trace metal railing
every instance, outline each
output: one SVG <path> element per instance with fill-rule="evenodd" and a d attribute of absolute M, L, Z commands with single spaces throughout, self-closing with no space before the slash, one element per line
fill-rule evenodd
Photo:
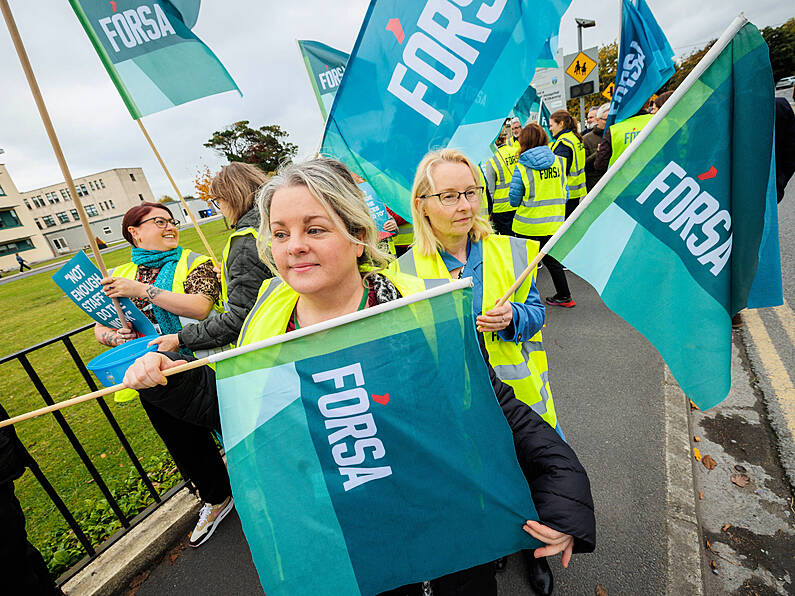
<path fill-rule="evenodd" d="M 85 551 L 87 555 L 58 578 L 58 583 L 63 584 L 81 570 L 101 552 L 106 549 L 187 484 L 183 481 L 161 495 L 155 488 L 104 398 L 95 400 L 152 498 L 154 503 L 132 518 L 127 517 L 71 427 L 60 411 L 52 412 L 53 416 L 82 463 L 123 527 L 97 547 L 92 545 L 71 512 L 42 471 L 32 456 L 28 455 L 28 466 Z M 0 365 L 14 361 L 18 361 L 45 403 L 50 406 L 55 403 L 41 378 L 32 365 L 28 356 L 41 349 L 59 343 L 63 344 L 90 391 L 96 391 L 98 387 L 70 338 L 94 328 L 94 322 L 86 325 L 1 358 Z"/>

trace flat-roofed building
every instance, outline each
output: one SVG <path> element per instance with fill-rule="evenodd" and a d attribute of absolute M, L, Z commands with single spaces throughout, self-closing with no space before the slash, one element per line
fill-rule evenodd
<path fill-rule="evenodd" d="M 5 166 L 0 163 L 0 270 L 18 267 L 15 254 L 19 253 L 26 261 L 37 261 L 51 257 L 53 253 L 43 236 L 36 226 L 31 213 L 24 205 L 18 191 Z"/>

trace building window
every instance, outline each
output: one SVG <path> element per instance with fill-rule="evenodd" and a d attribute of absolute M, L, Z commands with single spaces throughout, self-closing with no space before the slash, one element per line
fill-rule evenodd
<path fill-rule="evenodd" d="M 0 211 L 0 229 L 19 227 L 22 225 L 20 222 L 16 213 L 12 208 L 8 210 Z"/>
<path fill-rule="evenodd" d="M 60 250 L 64 250 L 68 249 L 68 245 L 63 237 L 59 237 L 57 238 L 53 238 L 52 241 L 56 249 Z"/>
<path fill-rule="evenodd" d="M 109 201 L 110 205 L 111 208 L 115 208 L 114 202 L 111 200 Z"/>
<path fill-rule="evenodd" d="M 60 189 L 60 192 L 61 196 L 64 200 L 65 201 L 69 199 L 69 195 L 68 195 L 66 190 L 64 189 Z"/>
<path fill-rule="evenodd" d="M 82 197 L 83 195 L 79 186 L 77 185 L 75 185 L 75 187 L 78 197 Z"/>
<path fill-rule="evenodd" d="M 33 249 L 36 248 L 29 237 L 22 239 L 18 239 L 12 242 L 0 244 L 0 256 L 4 256 Z"/>
<path fill-rule="evenodd" d="M 93 181 L 90 181 L 89 184 L 89 186 L 92 191 L 96 190 L 95 186 L 94 185 Z"/>
<path fill-rule="evenodd" d="M 23 199 L 23 201 L 26 207 L 30 210 L 32 210 L 32 207 L 28 199 Z"/>
<path fill-rule="evenodd" d="M 111 235 L 112 233 L 112 231 L 110 227 L 103 227 L 103 233 L 107 235 Z"/>
<path fill-rule="evenodd" d="M 86 204 L 85 207 L 86 214 L 90 217 L 97 216 L 98 212 L 96 206 L 93 204 Z"/>
<path fill-rule="evenodd" d="M 69 188 L 66 189 L 67 196 L 70 200 L 71 198 L 71 192 Z"/>
<path fill-rule="evenodd" d="M 88 194 L 88 190 L 87 190 L 85 185 L 84 184 L 80 184 L 80 189 L 84 195 L 86 195 Z"/>
<path fill-rule="evenodd" d="M 69 218 L 66 212 L 57 212 L 56 215 L 60 223 L 64 224 L 65 223 L 69 223 Z"/>
<path fill-rule="evenodd" d="M 100 210 L 104 211 L 105 209 L 105 208 L 102 202 L 97 203 L 99 204 Z"/>
<path fill-rule="evenodd" d="M 78 221 L 79 219 L 79 214 L 77 210 L 76 209 L 72 209 L 71 208 L 70 213 L 72 216 L 74 221 Z"/>
<path fill-rule="evenodd" d="M 6 196 L 6 194 L 1 185 L 0 187 L 0 196 Z"/>
<path fill-rule="evenodd" d="M 144 201 L 144 199 L 143 195 L 139 193 L 138 195 L 140 200 L 140 201 Z"/>
<path fill-rule="evenodd" d="M 136 179 L 133 173 L 130 173 L 129 175 L 131 179 L 131 181 L 136 182 Z"/>
<path fill-rule="evenodd" d="M 100 183 L 101 188 L 105 188 L 105 185 L 102 179 L 100 177 L 99 181 L 99 185 Z"/>
<path fill-rule="evenodd" d="M 34 218 L 34 222 L 35 222 L 37 226 L 40 230 L 43 229 L 43 225 L 41 223 L 38 218 Z"/>
<path fill-rule="evenodd" d="M 45 195 L 47 200 L 50 204 L 54 204 L 54 201 L 52 197 L 51 193 L 47 192 Z"/>
<path fill-rule="evenodd" d="M 46 227 L 52 227 L 56 226 L 53 216 L 49 215 L 47 215 L 42 217 L 42 220 Z"/>

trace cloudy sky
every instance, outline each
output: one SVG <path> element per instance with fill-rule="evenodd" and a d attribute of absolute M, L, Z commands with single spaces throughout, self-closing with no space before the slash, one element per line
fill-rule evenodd
<path fill-rule="evenodd" d="M 194 173 L 205 165 L 215 170 L 226 161 L 202 145 L 214 132 L 237 120 L 250 120 L 254 126 L 276 123 L 288 131 L 301 156 L 315 152 L 323 125 L 295 40 L 316 39 L 345 51 L 351 50 L 369 1 L 365 0 L 300 0 L 293 2 L 226 0 L 204 0 L 195 33 L 218 55 L 245 94 L 242 98 L 231 92 L 200 100 L 146 117 L 144 122 L 184 194 L 192 194 Z M 139 130 L 134 124 L 66 0 L 9 0 L 73 176 L 77 177 L 116 167 L 142 167 L 156 196 L 173 192 Z M 6 164 L 20 191 L 57 183 L 62 179 L 5 26 L 0 25 L 0 148 L 6 149 L 0 160 Z M 720 34 L 741 10 L 757 26 L 779 25 L 795 14 L 791 4 L 777 0 L 665 0 L 648 1 L 678 56 L 686 55 Z M 618 0 L 574 0 L 561 23 L 560 44 L 566 53 L 576 49 L 576 17 L 596 19 L 598 26 L 584 31 L 584 47 L 611 42 L 618 34 Z"/>

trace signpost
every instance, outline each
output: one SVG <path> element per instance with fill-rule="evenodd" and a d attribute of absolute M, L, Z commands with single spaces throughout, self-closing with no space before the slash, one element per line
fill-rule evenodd
<path fill-rule="evenodd" d="M 615 83 L 613 82 L 605 88 L 602 92 L 602 94 L 608 101 L 612 100 L 612 98 L 615 88 Z"/>
<path fill-rule="evenodd" d="M 552 112 L 566 108 L 566 103 L 565 74 L 562 68 L 559 66 L 555 68 L 537 68 L 533 79 L 531 83 L 536 90 L 544 105 Z M 559 65 L 563 63 L 563 52 L 559 48 L 556 57 L 556 61 Z"/>

